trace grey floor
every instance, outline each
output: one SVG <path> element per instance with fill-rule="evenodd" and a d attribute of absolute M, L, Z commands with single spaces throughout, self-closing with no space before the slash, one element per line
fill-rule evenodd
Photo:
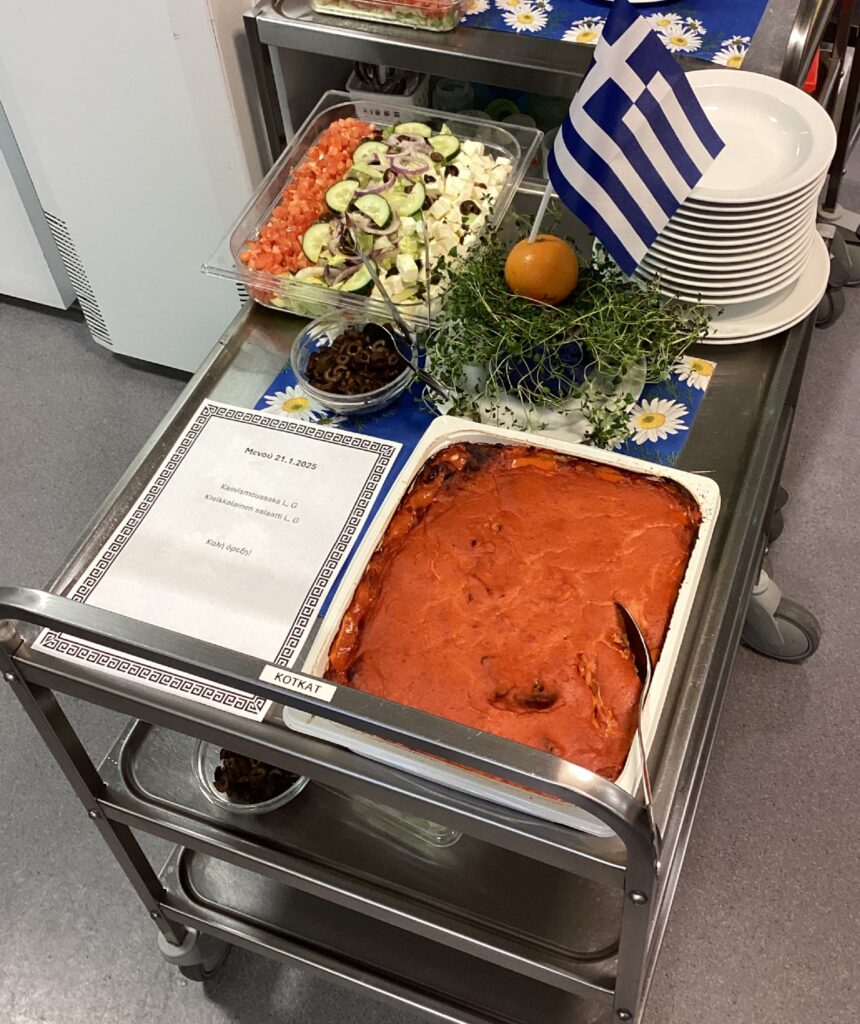
<path fill-rule="evenodd" d="M 816 1024 L 854 1018 L 860 997 L 859 805 L 857 799 L 860 702 L 856 685 L 858 566 L 855 523 L 860 500 L 860 450 L 857 439 L 860 356 L 856 331 L 860 294 L 849 294 L 849 308 L 837 328 L 816 334 L 785 478 L 792 497 L 785 534 L 774 551 L 775 572 L 785 592 L 809 604 L 824 624 L 824 641 L 816 658 L 802 667 L 785 667 L 740 651 L 646 1017 L 649 1024 L 784 1024 Z M 156 955 L 153 930 L 14 700 L 0 688 L 0 1023 L 5 1024 L 264 1024 L 281 1021 L 382 1024 L 405 1016 L 310 976 L 236 951 L 215 981 L 204 988 L 184 981 Z M 179 382 L 121 363 L 93 344 L 81 324 L 0 303 L 0 582 L 39 585 L 48 578 L 99 503 L 181 389 Z M 97 756 L 117 733 L 113 715 L 73 705 L 69 711 Z M 860 190 L 848 188 L 848 199 L 860 204 Z"/>

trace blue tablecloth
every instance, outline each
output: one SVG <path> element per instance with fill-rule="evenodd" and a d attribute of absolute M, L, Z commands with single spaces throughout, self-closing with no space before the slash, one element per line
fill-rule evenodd
<path fill-rule="evenodd" d="M 699 58 L 731 67 L 740 67 L 752 37 L 767 6 L 767 0 L 698 0 L 692 3 L 660 3 L 639 5 L 637 10 L 652 23 L 671 52 L 692 54 Z M 598 40 L 612 3 L 601 0 L 464 0 L 465 22 L 469 27 L 534 35 L 594 45 Z"/>

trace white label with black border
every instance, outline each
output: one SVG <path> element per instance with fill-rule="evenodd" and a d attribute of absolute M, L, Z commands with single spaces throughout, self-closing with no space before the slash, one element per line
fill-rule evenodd
<path fill-rule="evenodd" d="M 260 675 L 260 680 L 327 702 L 331 702 L 337 690 L 336 685 L 309 677 L 305 677 L 273 665 L 266 665 Z"/>

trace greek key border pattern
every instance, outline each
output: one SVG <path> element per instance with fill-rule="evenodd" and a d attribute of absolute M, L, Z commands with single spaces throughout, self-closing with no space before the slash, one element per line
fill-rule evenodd
<path fill-rule="evenodd" d="M 270 703 L 262 698 L 207 682 L 126 657 L 77 640 L 64 634 L 49 631 L 39 639 L 39 647 L 88 666 L 120 673 L 150 686 L 178 693 L 193 700 L 260 720 Z"/>
<path fill-rule="evenodd" d="M 396 456 L 400 446 L 370 436 L 321 428 L 313 423 L 279 418 L 266 413 L 223 406 L 206 402 L 143 496 L 69 597 L 77 603 L 86 603 L 111 566 L 138 529 L 208 423 L 214 418 L 260 426 L 268 429 L 376 454 L 375 462 L 339 536 L 332 546 L 316 578 L 310 587 L 279 651 L 271 663 L 286 669 L 300 649 L 306 631 L 349 548 L 359 532 L 388 468 Z M 193 699 L 255 717 L 264 712 L 265 702 L 237 691 L 178 674 L 81 643 L 63 634 L 51 632 L 42 637 L 41 645 L 65 657 L 96 667 L 120 672 L 153 686 L 179 692 Z"/>

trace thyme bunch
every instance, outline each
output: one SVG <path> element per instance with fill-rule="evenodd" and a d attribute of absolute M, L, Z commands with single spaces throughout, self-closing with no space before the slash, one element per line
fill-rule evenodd
<path fill-rule="evenodd" d="M 433 330 L 426 342 L 429 365 L 453 396 L 452 413 L 476 420 L 487 407 L 497 410 L 499 422 L 514 424 L 517 414 L 508 404 L 513 397 L 529 412 L 560 413 L 578 406 L 589 425 L 589 441 L 607 447 L 625 435 L 633 394 L 619 394 L 619 385 L 639 373 L 650 383 L 666 379 L 678 358 L 707 332 L 708 317 L 703 307 L 668 302 L 655 286 L 626 283 L 615 265 L 603 260 L 581 270 L 579 285 L 570 298 L 558 307 L 532 301 L 510 293 L 504 280 L 504 265 L 510 245 L 493 236 L 471 253 L 468 260 L 448 268 L 449 282 Z"/>

